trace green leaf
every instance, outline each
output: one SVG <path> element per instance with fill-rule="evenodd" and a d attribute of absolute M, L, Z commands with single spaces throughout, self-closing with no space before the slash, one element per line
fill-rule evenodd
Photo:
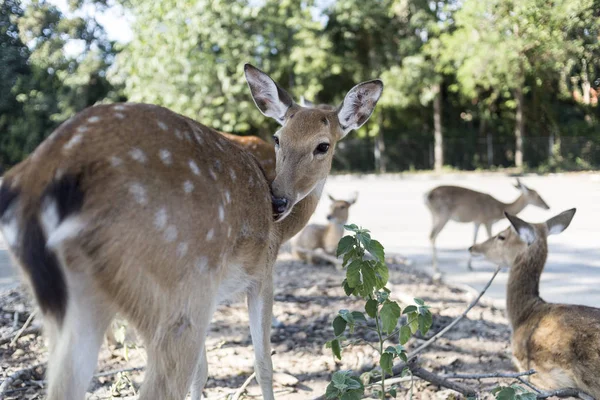
<path fill-rule="evenodd" d="M 381 243 L 376 240 L 372 239 L 370 239 L 367 243 L 363 242 L 363 244 L 366 250 L 382 263 L 385 261 L 385 257 L 384 248 L 381 244 Z"/>
<path fill-rule="evenodd" d="M 403 314 L 406 314 L 417 311 L 417 307 L 413 305 L 409 305 L 403 310 Z"/>
<path fill-rule="evenodd" d="M 352 314 L 349 310 L 343 309 L 339 311 L 339 315 L 347 322 L 350 323 L 355 323 L 354 318 Z"/>
<path fill-rule="evenodd" d="M 351 296 L 355 289 L 349 286 L 347 279 L 346 278 L 343 282 L 343 286 L 344 292 L 345 292 L 347 296 Z"/>
<path fill-rule="evenodd" d="M 346 274 L 348 286 L 352 288 L 358 288 L 361 284 L 361 273 L 360 275 L 362 261 L 357 259 L 357 260 L 352 261 L 352 263 L 347 267 Z"/>
<path fill-rule="evenodd" d="M 331 346 L 333 354 L 340 360 L 341 360 L 341 348 L 340 343 L 338 339 L 335 339 L 331 341 Z"/>
<path fill-rule="evenodd" d="M 419 298 L 414 298 L 415 303 L 420 306 L 424 306 L 425 304 L 423 300 Z"/>
<path fill-rule="evenodd" d="M 389 270 L 387 266 L 387 265 L 381 262 L 377 262 L 374 266 L 377 278 L 377 289 L 381 289 L 382 288 L 387 284 L 389 277 Z"/>
<path fill-rule="evenodd" d="M 515 400 L 516 390 L 510 387 L 503 387 L 502 389 L 495 394 L 497 400 Z"/>
<path fill-rule="evenodd" d="M 367 322 L 367 321 L 363 313 L 358 311 L 354 311 L 351 313 L 355 321 Z"/>
<path fill-rule="evenodd" d="M 383 353 L 381 356 L 380 361 L 380 365 L 383 371 L 387 372 L 388 374 L 392 375 L 393 357 L 393 355 L 389 353 Z"/>
<path fill-rule="evenodd" d="M 347 387 L 348 385 L 348 390 L 354 390 L 363 388 L 363 385 L 360 379 L 360 378 L 353 376 L 349 376 L 347 380 L 346 381 Z"/>
<path fill-rule="evenodd" d="M 402 352 L 398 353 L 399 358 L 403 360 L 404 362 L 408 362 L 408 358 L 406 352 Z"/>
<path fill-rule="evenodd" d="M 338 389 L 342 390 L 346 388 L 347 387 L 346 383 L 347 371 L 338 371 L 334 373 L 332 377 L 332 381 Z"/>
<path fill-rule="evenodd" d="M 411 375 L 411 372 L 409 368 L 407 367 L 406 367 L 402 370 L 401 377 L 405 377 Z"/>
<path fill-rule="evenodd" d="M 334 334 L 337 336 L 341 335 L 345 330 L 347 325 L 347 321 L 341 316 L 338 315 L 333 321 Z"/>
<path fill-rule="evenodd" d="M 332 383 L 331 381 L 327 387 L 325 395 L 326 399 L 337 399 L 341 393 L 340 390 L 336 388 L 333 382 Z"/>
<path fill-rule="evenodd" d="M 418 313 L 414 312 L 413 312 L 408 315 L 409 324 L 408 324 L 411 330 L 412 334 L 416 333 L 419 327 L 418 317 Z"/>
<path fill-rule="evenodd" d="M 349 260 L 355 256 L 356 254 L 356 252 L 354 248 L 344 254 L 343 261 L 343 265 L 346 266 L 348 265 Z"/>
<path fill-rule="evenodd" d="M 338 257 L 343 254 L 344 254 L 354 248 L 355 241 L 354 237 L 350 236 L 343 236 L 338 243 L 336 254 Z"/>
<path fill-rule="evenodd" d="M 378 304 L 377 300 L 372 299 L 368 299 L 365 305 L 365 310 L 368 315 L 372 318 L 375 318 L 377 314 Z"/>
<path fill-rule="evenodd" d="M 397 392 L 395 388 L 391 388 L 388 392 L 393 398 L 396 398 L 397 396 Z"/>
<path fill-rule="evenodd" d="M 388 300 L 389 298 L 389 292 L 385 291 L 381 291 L 377 292 L 377 301 L 381 304 Z"/>
<path fill-rule="evenodd" d="M 368 262 L 363 262 L 361 266 L 362 279 L 363 283 L 363 296 L 366 296 L 372 293 L 376 287 L 377 282 L 375 272 Z"/>
<path fill-rule="evenodd" d="M 352 390 L 352 391 L 347 392 L 342 395 L 341 400 L 361 400 L 363 397 L 363 391 Z"/>
<path fill-rule="evenodd" d="M 519 394 L 516 396 L 517 400 L 535 400 L 537 399 L 537 395 L 534 393 L 530 392 L 526 392 L 526 393 Z"/>
<path fill-rule="evenodd" d="M 409 341 L 412 335 L 411 328 L 407 325 L 403 325 L 400 330 L 399 339 L 400 344 L 404 345 L 405 344 Z"/>
<path fill-rule="evenodd" d="M 383 331 L 387 333 L 392 333 L 396 327 L 399 319 L 401 310 L 399 306 L 396 302 L 392 302 L 388 301 L 382 307 L 380 313 L 382 324 Z"/>
<path fill-rule="evenodd" d="M 344 228 L 349 231 L 356 232 L 358 232 L 360 230 L 358 226 L 354 224 L 347 224 L 349 225 L 344 225 Z"/>
<path fill-rule="evenodd" d="M 420 315 L 418 316 L 419 324 L 419 329 L 421 332 L 421 334 L 425 335 L 429 330 L 432 325 L 432 315 L 427 309 L 427 311 L 424 315 Z"/>

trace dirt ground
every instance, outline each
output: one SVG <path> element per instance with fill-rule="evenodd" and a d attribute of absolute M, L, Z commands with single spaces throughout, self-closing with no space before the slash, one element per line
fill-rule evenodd
<path fill-rule="evenodd" d="M 346 297 L 340 285 L 344 273 L 330 266 L 305 265 L 290 259 L 289 255 L 283 253 L 277 264 L 274 314 L 278 321 L 272 330 L 273 360 L 276 373 L 275 386 L 277 399 L 312 399 L 323 394 L 332 373 L 343 368 L 359 372 L 371 369 L 375 363 L 374 351 L 367 345 L 357 345 L 344 349 L 342 362 L 335 360 L 324 344 L 333 337 L 331 321 L 339 309 L 361 310 L 360 303 Z M 422 366 L 438 374 L 477 373 L 515 370 L 510 361 L 509 330 L 503 310 L 496 308 L 484 298 L 457 326 L 419 356 Z M 204 393 L 209 399 L 223 399 L 240 387 L 253 370 L 253 357 L 246 310 L 243 301 L 220 307 L 215 315 L 207 342 L 209 369 L 209 379 Z M 429 277 L 412 266 L 390 265 L 390 287 L 393 297 L 405 305 L 415 297 L 421 297 L 430 305 L 433 315 L 433 326 L 428 336 L 435 334 L 463 311 L 476 294 L 471 291 L 432 282 Z M 18 370 L 45 361 L 47 356 L 43 338 L 38 333 L 21 336 L 16 345 L 0 344 L 0 381 Z M 89 399 L 134 398 L 143 378 L 143 370 L 95 377 L 90 388 Z M 100 354 L 99 373 L 144 366 L 145 354 L 140 344 L 135 344 L 135 335 L 129 330 L 124 346 L 105 343 Z M 3 293 L 0 302 L 0 338 L 12 338 L 32 312 L 29 300 L 19 289 Z M 43 366 L 15 382 L 8 390 L 6 399 L 40 399 L 43 391 Z M 419 399 L 461 398 L 452 392 L 415 379 L 412 398 Z M 498 384 L 498 379 L 477 381 L 462 381 L 486 393 Z M 248 388 L 246 398 L 261 398 L 257 385 L 254 381 Z M 358 328 L 354 336 L 376 341 L 372 332 Z M 400 383 L 399 398 L 408 398 L 410 383 Z M 413 338 L 408 345 L 409 351 L 424 342 L 424 338 Z M 116 339 L 122 340 L 117 329 Z M 35 318 L 33 327 L 40 323 Z M 512 380 L 503 380 L 506 385 Z"/>

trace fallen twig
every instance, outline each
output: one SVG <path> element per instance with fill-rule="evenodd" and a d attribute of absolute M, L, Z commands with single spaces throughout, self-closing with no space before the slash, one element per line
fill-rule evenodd
<path fill-rule="evenodd" d="M 562 398 L 567 397 L 575 397 L 586 400 L 593 400 L 594 398 L 590 395 L 578 389 L 572 388 L 564 388 L 553 391 L 536 393 L 538 399 L 545 399 L 553 396 Z"/>
<path fill-rule="evenodd" d="M 36 311 L 32 311 L 26 321 L 21 328 L 10 342 L 10 346 L 12 346 L 16 343 L 19 338 L 27 328 L 35 316 L 36 315 Z"/>
<path fill-rule="evenodd" d="M 476 305 L 487 290 L 501 269 L 501 266 L 497 267 L 492 276 L 486 285 L 479 294 L 470 304 L 464 312 L 443 329 L 423 344 L 416 349 L 410 353 L 408 355 L 409 360 L 415 357 L 419 353 L 428 347 L 456 325 L 460 321 L 464 318 L 471 309 Z"/>
<path fill-rule="evenodd" d="M 18 379 L 23 375 L 32 372 L 37 368 L 44 365 L 40 363 L 33 366 L 28 367 L 15 372 L 9 376 L 4 380 L 0 386 L 0 400 L 4 399 L 5 394 L 10 386 Z"/>
<path fill-rule="evenodd" d="M 116 370 L 112 370 L 104 372 L 99 373 L 94 375 L 94 378 L 103 377 L 114 375 L 125 372 L 132 372 L 141 371 L 145 369 L 145 366 L 141 366 L 139 367 L 125 368 Z"/>
<path fill-rule="evenodd" d="M 6 337 L 0 339 L 0 345 L 3 345 L 12 342 L 16 334 L 18 334 L 20 339 L 20 337 L 22 337 L 30 335 L 36 335 L 40 333 L 41 331 L 40 327 L 31 327 L 27 329 L 21 332 L 21 330 L 14 335 L 13 335 Z"/>
<path fill-rule="evenodd" d="M 247 387 L 255 377 L 255 372 L 253 372 L 247 379 L 240 388 L 236 391 L 231 400 L 239 400 L 240 398 L 244 393 Z"/>
<path fill-rule="evenodd" d="M 413 361 L 408 363 L 408 367 L 413 375 L 435 385 L 447 388 L 458 392 L 468 397 L 474 397 L 478 394 L 476 390 L 468 386 L 447 380 L 423 368 L 418 366 L 414 358 Z"/>
<path fill-rule="evenodd" d="M 519 378 L 523 376 L 527 376 L 535 374 L 537 372 L 533 369 L 524 372 L 510 373 L 501 372 L 478 374 L 460 374 L 446 375 L 442 375 L 439 377 L 446 379 L 473 379 L 477 380 L 481 379 L 500 378 Z"/>

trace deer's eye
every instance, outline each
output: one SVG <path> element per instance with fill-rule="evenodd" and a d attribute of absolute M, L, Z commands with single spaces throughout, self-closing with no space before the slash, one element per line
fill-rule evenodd
<path fill-rule="evenodd" d="M 505 237 L 501 235 L 500 235 L 496 237 L 498 238 L 496 239 L 503 241 L 505 240 Z"/>
<path fill-rule="evenodd" d="M 330 148 L 330 144 L 328 143 L 321 143 L 316 147 L 315 152 L 315 154 L 322 154 L 326 153 L 329 149 Z"/>
<path fill-rule="evenodd" d="M 277 136 L 273 136 L 274 141 L 276 146 L 279 146 L 279 138 Z"/>

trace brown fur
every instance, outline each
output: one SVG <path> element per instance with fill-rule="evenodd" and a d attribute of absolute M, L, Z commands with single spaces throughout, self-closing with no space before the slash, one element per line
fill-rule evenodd
<path fill-rule="evenodd" d="M 437 255 L 435 243 L 437 237 L 449 220 L 462 223 L 468 223 L 473 222 L 475 225 L 473 245 L 477 240 L 477 234 L 481 223 L 485 226 L 488 236 L 492 237 L 492 224 L 504 218 L 504 211 L 514 215 L 518 214 L 529 204 L 546 209 L 550 208 L 536 191 L 523 185 L 518 179 L 516 187 L 523 193 L 512 203 L 503 203 L 488 194 L 456 186 L 440 186 L 433 189 L 425 195 L 425 202 L 432 215 L 432 229 L 430 234 L 433 256 L 433 265 L 437 272 Z M 471 269 L 471 257 L 469 259 L 467 268 Z"/>
<path fill-rule="evenodd" d="M 507 313 L 513 331 L 511 339 L 513 355 L 516 363 L 521 370 L 535 369 L 537 373 L 530 378 L 532 383 L 546 390 L 554 390 L 572 386 L 588 393 L 596 398 L 600 398 L 600 309 L 585 306 L 547 303 L 539 295 L 539 281 L 548 255 L 547 241 L 549 219 L 548 223 L 528 224 L 535 232 L 535 239 L 529 246 L 513 228 L 509 228 L 483 243 L 474 246 L 469 250 L 474 254 L 482 254 L 491 261 L 510 266 L 509 279 L 507 289 Z M 565 229 L 571 220 L 560 216 Z"/>
<path fill-rule="evenodd" d="M 53 400 L 82 400 L 97 360 L 97 353 L 106 329 L 117 311 L 127 318 L 143 337 L 148 354 L 148 366 L 139 399 L 183 399 L 191 384 L 193 400 L 199 399 L 208 374 L 203 340 L 216 304 L 238 292 L 247 293 L 251 332 L 256 356 L 255 372 L 265 400 L 273 400 L 270 330 L 273 295 L 272 269 L 280 244 L 300 231 L 314 211 L 331 164 L 335 143 L 351 130 L 361 126 L 372 111 L 383 89 L 380 80 L 356 86 L 347 96 L 353 96 L 344 109 L 345 130 L 338 121 L 336 112 L 305 109 L 292 103 L 288 95 L 254 66 L 244 68 L 255 102 L 266 116 L 287 106 L 285 114 L 276 118 L 283 126 L 278 133 L 281 143 L 277 152 L 277 176 L 273 184 L 273 194 L 290 200 L 285 214 L 273 219 L 272 194 L 267 179 L 256 158 L 212 129 L 161 107 L 142 104 L 102 105 L 86 109 L 59 127 L 35 152 L 5 175 L 2 187 L 8 195 L 0 203 L 10 201 L 10 211 L 0 221 L 3 232 L 12 234 L 29 216 L 42 224 L 48 249 L 55 253 L 66 281 L 68 296 L 64 320 L 45 314 L 45 326 L 50 338 L 48 399 Z M 57 200 L 42 195 L 50 183 L 67 177 L 75 177 L 84 202 L 76 214 L 59 221 Z M 325 139 L 332 145 L 326 154 L 314 155 L 314 148 Z M 18 254 L 18 243 L 10 250 Z"/>
<path fill-rule="evenodd" d="M 265 174 L 269 182 L 272 182 L 275 177 L 275 172 L 276 158 L 273 145 L 256 136 L 241 136 L 223 132 L 219 132 L 228 139 L 250 152 L 258 161 L 265 172 Z"/>

